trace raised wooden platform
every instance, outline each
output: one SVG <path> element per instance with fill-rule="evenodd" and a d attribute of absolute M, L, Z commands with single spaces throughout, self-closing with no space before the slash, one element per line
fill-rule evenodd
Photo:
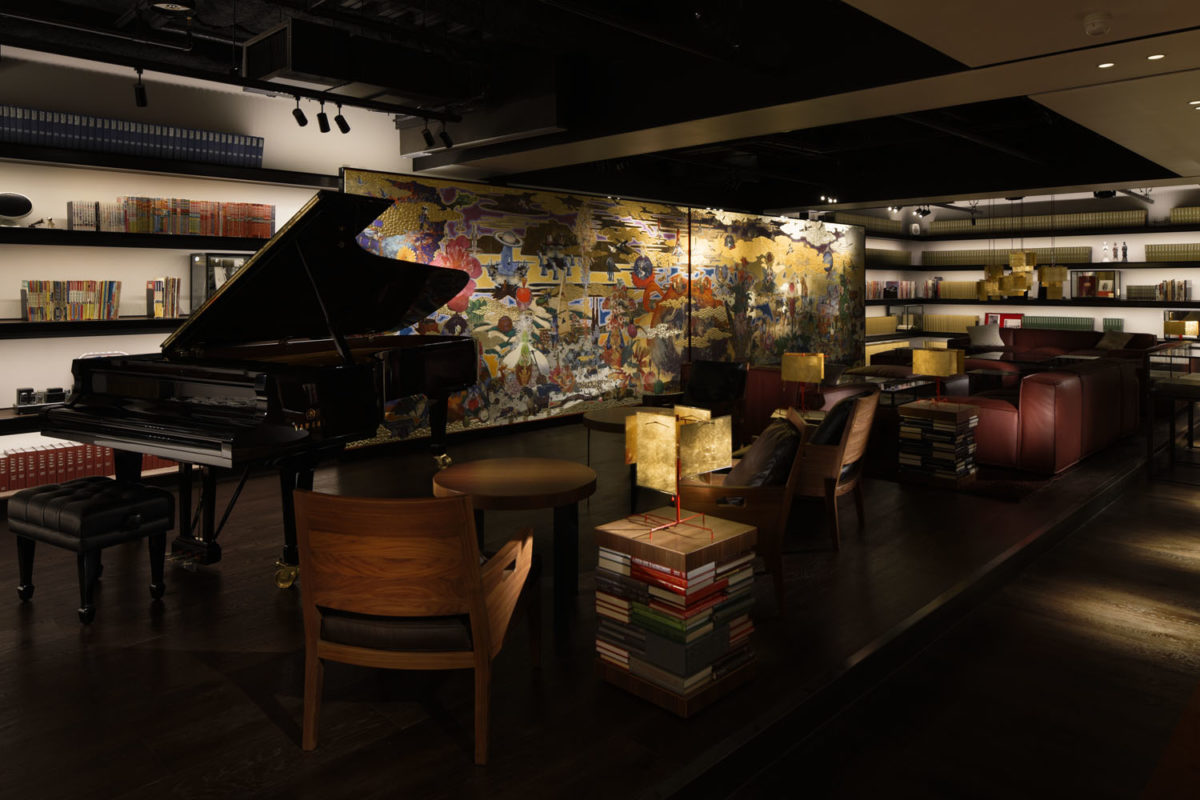
<path fill-rule="evenodd" d="M 843 531 L 841 552 L 830 551 L 822 528 L 820 500 L 800 509 L 786 543 L 787 613 L 778 617 L 767 580 L 758 578 L 753 645 L 758 656 L 754 678 L 684 721 L 598 678 L 594 664 L 593 527 L 628 514 L 628 473 L 617 437 L 597 437 L 591 453 L 599 490 L 580 511 L 580 592 L 567 636 L 545 635 L 541 670 L 530 667 L 527 628 L 519 615 L 494 666 L 491 763 L 482 769 L 471 765 L 472 685 L 470 673 L 387 673 L 331 664 L 326 670 L 321 747 L 309 754 L 299 748 L 303 676 L 303 638 L 298 596 L 275 588 L 272 568 L 281 540 L 277 476 L 252 476 L 222 535 L 223 561 L 194 571 L 168 567 L 166 596 L 159 605 L 146 599 L 147 568 L 142 548 L 119 546 L 106 551 L 96 623 L 82 631 L 74 614 L 76 587 L 69 552 L 38 552 L 38 591 L 31 603 L 0 602 L 0 751 L 11 768 L 0 772 L 0 796 L 89 796 L 98 791 L 116 798 L 321 795 L 518 798 L 578 796 L 705 796 L 761 765 L 787 732 L 810 728 L 845 706 L 1035 554 L 1116 497 L 1145 454 L 1137 439 L 1090 459 L 1017 502 L 882 481 L 867 482 L 867 529 Z M 428 495 L 433 470 L 424 452 L 366 452 L 317 473 L 317 490 L 379 496 Z M 577 424 L 456 443 L 451 452 L 458 461 L 497 455 L 571 457 L 583 462 L 586 430 Z M 550 516 L 488 511 L 487 534 L 498 544 L 522 523 L 534 526 L 536 550 L 548 558 L 553 544 Z M 16 547 L 0 541 L 0 574 L 16 581 Z M 641 509 L 662 505 L 662 498 L 643 494 Z M 546 575 L 540 588 L 547 608 L 552 587 Z M 222 483 L 222 503 L 233 486 Z"/>

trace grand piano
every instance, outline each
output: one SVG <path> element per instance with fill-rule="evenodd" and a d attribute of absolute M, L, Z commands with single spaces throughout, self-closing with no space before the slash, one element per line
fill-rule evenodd
<path fill-rule="evenodd" d="M 172 545 L 173 557 L 210 565 L 221 558 L 218 536 L 252 467 L 266 466 L 279 469 L 284 530 L 283 553 L 276 565 L 276 582 L 283 588 L 295 581 L 298 562 L 292 500 L 294 488 L 311 488 L 313 471 L 319 459 L 339 451 L 349 442 L 375 436 L 387 400 L 419 394 L 428 396 L 432 453 L 444 460 L 447 396 L 477 382 L 476 347 L 471 337 L 391 334 L 429 316 L 464 287 L 469 277 L 462 271 L 389 259 L 365 252 L 355 238 L 389 206 L 388 200 L 323 191 L 318 193 L 163 343 L 161 353 L 76 359 L 72 364 L 73 386 L 65 405 L 46 411 L 41 429 L 45 435 L 114 448 L 118 478 L 139 478 L 143 452 L 179 461 L 179 536 Z M 244 471 L 219 524 L 216 520 L 216 476 L 220 469 L 240 469 Z M 193 465 L 201 471 L 200 503 L 195 519 L 192 510 Z"/>

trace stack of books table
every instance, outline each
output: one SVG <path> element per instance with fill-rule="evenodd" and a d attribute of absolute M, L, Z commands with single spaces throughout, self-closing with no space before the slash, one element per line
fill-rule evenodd
<path fill-rule="evenodd" d="M 945 485 L 957 486 L 974 480 L 976 475 L 974 430 L 978 423 L 978 409 L 972 405 L 934 400 L 920 400 L 899 407 L 899 477 L 922 480 Z"/>
<path fill-rule="evenodd" d="M 603 678 L 685 718 L 751 677 L 754 655 L 750 641 L 754 628 L 751 616 L 755 527 L 712 517 L 700 517 L 663 530 L 650 530 L 675 516 L 674 508 L 662 508 L 648 514 L 637 514 L 595 529 L 599 553 L 596 586 L 598 668 Z"/>

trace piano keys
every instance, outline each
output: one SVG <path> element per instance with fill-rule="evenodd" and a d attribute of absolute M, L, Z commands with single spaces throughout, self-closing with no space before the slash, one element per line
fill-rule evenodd
<path fill-rule="evenodd" d="M 280 469 L 285 544 L 276 577 L 281 587 L 295 580 L 297 558 L 291 491 L 310 487 L 317 459 L 342 450 L 346 443 L 375 436 L 387 401 L 423 392 L 429 399 L 432 452 L 444 458 L 447 395 L 474 385 L 477 377 L 476 344 L 470 337 L 394 334 L 432 314 L 466 285 L 468 275 L 458 270 L 404 262 L 373 255 L 359 247 L 354 238 L 388 207 L 388 200 L 321 191 L 164 342 L 161 353 L 77 359 L 72 363 L 73 387 L 65 405 L 46 412 L 41 432 L 50 436 L 112 447 L 117 453 L 118 477 L 136 478 L 143 452 L 180 461 L 180 534 L 171 547 L 174 555 L 210 564 L 221 559 L 215 510 L 216 470 L 268 465 Z M 200 466 L 202 478 L 200 526 L 196 531 L 191 516 L 191 466 Z"/>

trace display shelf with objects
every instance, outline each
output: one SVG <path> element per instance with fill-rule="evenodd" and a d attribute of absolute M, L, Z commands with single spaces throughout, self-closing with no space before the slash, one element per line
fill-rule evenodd
<path fill-rule="evenodd" d="M 750 614 L 753 603 L 753 566 L 757 533 L 753 526 L 705 516 L 662 530 L 652 530 L 664 519 L 675 517 L 676 508 L 662 508 L 648 514 L 637 514 L 596 528 L 596 540 L 599 550 L 596 584 L 597 635 L 596 646 L 598 671 L 605 680 L 683 717 L 688 717 L 751 678 L 755 661 L 750 639 L 754 627 Z"/>
<path fill-rule="evenodd" d="M 1185 204 L 1193 198 L 1188 187 L 1174 187 L 1173 193 L 1155 200 L 1181 203 L 1168 211 L 1169 217 L 1151 220 L 1144 209 L 987 217 L 963 206 L 953 209 L 972 213 L 959 218 L 918 223 L 925 231 L 916 235 L 868 226 L 867 289 L 868 320 L 881 315 L 877 308 L 900 300 L 967 308 L 981 305 L 1021 308 L 1039 304 L 1077 309 L 1087 314 L 1090 309 L 1112 309 L 1105 313 L 1125 320 L 1124 330 L 1162 333 L 1152 309 L 1193 306 L 1192 280 L 1200 277 L 1200 208 Z M 1057 288 L 1035 280 L 1027 297 L 980 291 L 972 298 L 970 284 L 986 278 L 989 264 L 1008 264 L 1009 253 L 1035 252 L 1038 269 L 1055 266 L 1077 272 L 1113 272 L 1113 297 L 1085 296 L 1072 292 L 1072 281 L 1066 278 Z M 1053 198 L 1047 195 L 1042 202 L 1053 207 Z M 990 246 L 979 247 L 979 240 L 990 240 Z M 1076 204 L 1093 202 L 1074 199 Z"/>
<path fill-rule="evenodd" d="M 322 177 L 304 174 L 273 176 L 273 171 L 206 164 L 202 173 L 182 164 L 159 164 L 147 158 L 65 151 L 58 154 L 66 164 L 43 163 L 32 158 L 56 156 L 52 151 L 18 149 L 30 159 L 14 158 L 11 149 L 4 153 L 5 186 L 29 198 L 30 213 L 0 226 L 0 357 L 6 365 L 5 378 L 0 380 L 0 397 L 12 397 L 21 386 L 71 386 L 71 361 L 84 355 L 157 352 L 165 336 L 180 325 L 191 310 L 189 287 L 192 255 L 206 250 L 245 258 L 261 247 L 274 228 L 274 220 L 287 220 L 312 196 Z M 75 288 L 89 281 L 121 282 L 120 300 L 107 319 L 73 319 L 72 297 L 55 320 L 53 301 L 44 319 L 23 320 L 30 312 L 21 295 L 22 282 L 56 282 Z M 101 227 L 100 203 L 118 204 L 118 198 L 127 198 L 142 232 L 75 230 L 70 227 Z M 222 203 L 230 232 L 255 233 L 247 214 L 258 212 L 258 236 L 200 235 L 183 230 L 220 229 Z M 0 435 L 30 428 L 26 418 L 0 424 Z M 162 317 L 155 317 L 154 303 L 158 281 L 163 284 Z M 167 290 L 179 286 L 178 304 L 168 297 Z M 278 185 L 265 182 L 272 176 L 286 180 Z M 145 290 L 149 281 L 156 288 L 148 294 Z"/>

